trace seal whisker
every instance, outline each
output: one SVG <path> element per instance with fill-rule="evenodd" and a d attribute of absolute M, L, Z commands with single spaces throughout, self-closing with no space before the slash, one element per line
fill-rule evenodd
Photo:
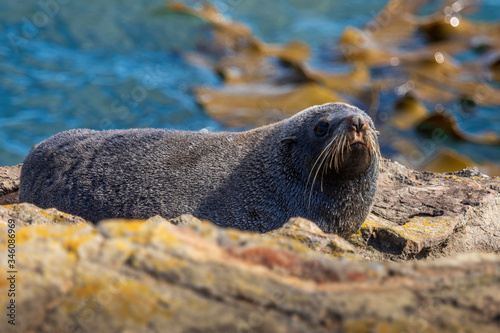
<path fill-rule="evenodd" d="M 340 169 L 340 164 L 343 162 L 344 158 L 343 154 L 345 145 L 346 145 L 347 137 L 346 135 L 342 135 L 339 141 L 339 142 L 340 143 L 335 146 L 334 157 L 333 159 L 335 171 L 338 173 Z"/>
<path fill-rule="evenodd" d="M 336 136 L 335 136 L 322 151 L 321 153 L 316 160 L 312 167 L 307 180 L 306 185 L 306 189 L 309 182 L 310 178 L 317 164 L 320 160 L 323 154 L 327 153 L 329 148 L 332 146 L 336 138 Z M 320 164 L 321 166 L 321 163 Z"/>
<path fill-rule="evenodd" d="M 343 134 L 341 143 L 337 146 L 337 153 L 335 157 L 335 169 L 338 173 L 340 169 L 340 165 L 344 159 L 344 147 L 346 139 L 346 136 L 344 135 Z M 340 155 L 340 159 L 339 157 Z"/>
<path fill-rule="evenodd" d="M 339 139 L 338 141 L 337 139 L 337 143 L 336 145 L 332 147 L 330 154 L 330 158 L 329 167 L 331 170 L 332 166 L 332 162 L 334 158 L 336 149 L 336 147 L 338 144 Z"/>
<path fill-rule="evenodd" d="M 330 157 L 331 152 L 333 149 L 335 141 L 332 140 L 328 146 L 327 145 L 328 150 L 326 154 L 323 157 L 320 164 L 320 169 L 322 166 L 323 170 L 323 175 L 327 172 L 328 160 L 329 155 Z M 323 186 L 321 186 L 321 191 L 323 191 Z"/>
<path fill-rule="evenodd" d="M 323 191 L 323 181 L 325 173 L 325 160 L 327 160 L 329 155 L 329 148 L 324 156 L 324 157 L 320 163 L 319 167 L 321 170 L 321 174 L 320 187 L 322 193 Z"/>
<path fill-rule="evenodd" d="M 378 173 L 381 156 L 380 148 L 378 144 L 377 145 L 378 136 L 377 132 L 372 129 L 370 129 L 369 134 L 367 137 L 367 144 L 369 155 L 371 160 L 373 160 L 373 163 L 377 163 L 376 167 L 375 165 L 375 170 L 373 170 L 370 180 L 371 183 L 375 177 L 376 177 Z"/>
<path fill-rule="evenodd" d="M 334 147 L 337 142 L 337 140 L 335 139 L 333 140 L 332 140 L 330 145 L 329 146 L 328 151 L 324 158 L 322 162 L 323 172 L 322 171 L 321 188 L 322 193 L 323 191 L 323 176 L 329 173 L 328 172 L 328 171 L 331 167 L 329 164 L 328 160 L 332 158 L 334 150 Z"/>
<path fill-rule="evenodd" d="M 331 151 L 330 152 L 330 156 L 329 167 L 331 170 L 332 166 L 332 162 L 335 154 L 335 147 L 332 147 Z"/>
<path fill-rule="evenodd" d="M 317 164 L 320 160 L 322 155 L 326 152 L 328 148 L 331 143 L 330 144 L 326 146 L 316 160 L 311 169 L 309 173 L 305 188 L 305 192 L 304 195 L 307 191 L 307 187 L 309 183 L 311 177 Z"/>
<path fill-rule="evenodd" d="M 313 174 L 317 164 L 320 160 L 321 156 L 323 155 L 326 150 L 326 148 L 325 148 L 320 155 L 319 155 L 309 173 L 304 192 L 304 195 L 306 195 L 309 184 L 312 174 Z M 313 183 L 314 185 L 314 181 L 313 179 Z M 319 164 L 318 167 L 319 169 Z"/>
<path fill-rule="evenodd" d="M 338 135 L 335 135 L 331 140 L 328 146 L 327 147 L 328 150 L 326 155 L 322 162 L 323 168 L 321 182 L 321 191 L 323 191 L 323 176 L 327 174 L 329 167 L 331 170 L 331 161 L 333 157 L 334 148 L 338 140 Z M 327 161 L 330 160 L 330 162 Z"/>
<path fill-rule="evenodd" d="M 331 147 L 330 156 L 330 160 L 329 167 L 331 168 L 332 161 L 335 155 L 336 147 L 337 147 L 339 142 L 340 140 L 342 138 L 338 136 L 338 134 L 336 134 L 335 139 L 335 145 Z"/>
<path fill-rule="evenodd" d="M 339 141 L 339 142 L 336 146 L 334 152 L 333 160 L 334 164 L 333 165 L 336 172 L 340 171 L 339 170 L 339 161 L 340 147 L 341 147 L 343 143 L 344 137 L 342 136 Z"/>
<path fill-rule="evenodd" d="M 312 182 L 311 185 L 309 196 L 308 204 L 308 208 L 310 207 L 310 203 L 312 195 L 312 191 L 318 175 L 320 168 L 321 170 L 321 165 L 325 162 L 325 158 L 329 155 L 324 153 L 328 151 L 328 150 L 330 146 L 334 143 L 334 140 L 331 140 L 329 144 L 325 147 L 313 166 L 313 167 L 310 174 L 314 171 L 314 167 L 320 159 L 321 159 L 320 163 L 316 169 L 316 171 Z M 306 191 L 307 189 L 307 184 L 306 186 Z M 322 187 L 321 190 L 323 190 Z"/>

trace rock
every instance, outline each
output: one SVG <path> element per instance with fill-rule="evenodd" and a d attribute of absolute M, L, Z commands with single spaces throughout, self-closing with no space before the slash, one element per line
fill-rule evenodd
<path fill-rule="evenodd" d="M 416 258 L 437 257 L 469 251 L 492 252 L 500 252 L 500 178 L 492 178 L 482 174 L 476 170 L 468 168 L 454 173 L 445 174 L 415 171 L 388 160 L 383 160 L 379 186 L 372 211 L 359 233 L 352 237 L 351 241 L 359 246 L 364 247 L 365 255 L 375 258 L 383 257 L 398 260 Z"/>
<path fill-rule="evenodd" d="M 17 203 L 18 197 L 19 183 L 22 164 L 10 167 L 0 167 L 0 205 L 10 204 Z"/>
<path fill-rule="evenodd" d="M 308 220 L 301 218 L 292 218 L 284 225 L 279 229 L 270 232 L 268 235 L 280 238 L 284 237 L 296 240 L 312 249 L 323 253 L 337 255 L 337 256 L 357 253 L 356 248 L 340 236 L 333 234 L 326 234 L 314 223 Z"/>
<path fill-rule="evenodd" d="M 0 196 L 19 190 L 19 182 L 22 164 L 17 165 L 9 167 L 0 167 Z"/>
<path fill-rule="evenodd" d="M 8 194 L 1 196 L 0 197 L 0 205 L 3 205 L 14 204 L 18 202 L 18 191 L 15 191 Z"/>
<path fill-rule="evenodd" d="M 13 219 L 18 226 L 30 225 L 57 224 L 78 224 L 87 223 L 83 218 L 67 214 L 59 211 L 53 208 L 51 209 L 41 209 L 34 205 L 25 203 L 20 204 L 8 205 L 0 206 L 0 222 L 7 223 L 9 219 Z"/>
<path fill-rule="evenodd" d="M 0 332 L 169 332 L 454 332 L 497 332 L 500 313 L 500 255 L 471 253 L 428 261 L 408 262 L 375 262 L 326 254 L 298 238 L 284 236 L 294 230 L 300 235 L 318 234 L 317 244 L 323 244 L 322 235 L 307 221 L 296 219 L 285 226 L 283 236 L 257 234 L 222 228 L 185 214 L 177 226 L 159 217 L 144 221 L 108 220 L 95 225 L 84 223 L 20 225 L 16 228 L 17 309 L 16 330 L 4 320 L 0 321 Z M 3 206 L 6 210 L 32 211 L 31 205 Z M 33 221 L 45 218 L 46 210 L 31 212 Z M 3 218 L 0 222 L 0 234 L 7 235 L 7 225 Z M 1 292 L 0 304 L 8 304 L 7 293 Z M 8 257 L 2 251 L 0 262 L 4 268 Z M 0 237 L 0 248 L 6 249 L 6 237 Z M 16 218 L 22 219 L 24 215 L 19 212 Z"/>

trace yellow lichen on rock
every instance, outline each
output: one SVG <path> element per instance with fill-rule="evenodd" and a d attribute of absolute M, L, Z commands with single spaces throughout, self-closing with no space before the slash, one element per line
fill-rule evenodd
<path fill-rule="evenodd" d="M 452 226 L 454 219 L 438 217 L 413 217 L 409 222 L 402 226 L 398 226 L 391 228 L 400 234 L 405 238 L 415 241 L 420 241 L 424 238 L 440 238 L 444 239 L 448 237 L 451 233 L 450 226 Z"/>
<path fill-rule="evenodd" d="M 156 293 L 151 286 L 147 284 L 147 281 L 136 281 L 133 279 L 113 272 L 103 271 L 102 268 L 88 266 L 77 269 L 77 282 L 61 305 L 68 312 L 78 313 L 85 310 L 90 311 L 103 311 L 99 316 L 104 315 L 113 320 L 118 321 L 122 321 L 123 326 L 140 327 L 148 322 L 155 316 L 163 316 L 168 319 L 172 314 L 169 309 L 158 305 Z M 95 274 L 100 270 L 100 274 Z"/>

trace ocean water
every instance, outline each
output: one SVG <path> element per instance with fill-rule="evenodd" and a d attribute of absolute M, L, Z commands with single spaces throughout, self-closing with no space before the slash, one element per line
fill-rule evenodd
<path fill-rule="evenodd" d="M 192 65 L 180 55 L 184 52 L 193 50 L 197 42 L 206 36 L 206 26 L 198 20 L 182 15 L 159 15 L 154 11 L 165 4 L 164 0 L 139 1 L 135 0 L 84 1 L 68 0 L 37 0 L 33 1 L 1 1 L 0 6 L 0 165 L 13 165 L 21 162 L 33 145 L 61 131 L 76 128 L 104 129 L 142 127 L 225 130 L 220 124 L 208 117 L 194 99 L 191 89 L 201 86 L 220 86 L 222 80 L 209 69 Z M 297 0 L 252 1 L 248 0 L 213 1 L 223 13 L 250 26 L 257 36 L 267 42 L 283 43 L 293 40 L 300 40 L 310 44 L 314 56 L 311 63 L 320 68 L 327 66 L 328 51 L 347 26 L 361 27 L 379 12 L 387 2 L 382 0 L 365 1 Z M 489 0 L 483 2 L 473 19 L 494 21 L 500 18 L 500 2 Z M 479 120 L 470 124 L 472 131 L 480 130 L 486 119 L 489 125 L 500 133 L 500 119 L 498 111 L 485 109 Z M 196 1 L 185 1 L 192 5 Z"/>

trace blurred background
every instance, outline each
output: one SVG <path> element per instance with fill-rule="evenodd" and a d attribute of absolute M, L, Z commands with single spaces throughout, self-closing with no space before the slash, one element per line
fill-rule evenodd
<path fill-rule="evenodd" d="M 0 3 L 0 166 L 20 164 L 33 145 L 61 131 L 76 128 L 104 129 L 150 127 L 192 130 L 243 130 L 285 118 L 310 105 L 339 101 L 351 103 L 367 111 L 375 121 L 381 135 L 380 139 L 383 155 L 416 169 L 435 171 L 452 171 L 475 165 L 491 176 L 500 175 L 500 3 L 493 0 L 475 1 L 405 1 L 275 0 L 271 1 L 231 0 L 206 2 L 194 1 L 175 2 L 162 0 L 111 0 L 107 1 L 39 0 L 33 1 L 4 1 Z"/>

